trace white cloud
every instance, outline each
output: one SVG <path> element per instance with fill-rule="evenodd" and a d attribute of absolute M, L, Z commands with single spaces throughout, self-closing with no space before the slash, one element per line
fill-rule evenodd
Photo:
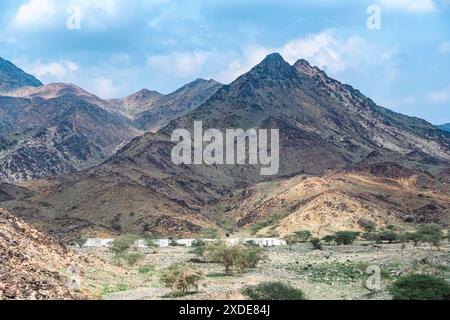
<path fill-rule="evenodd" d="M 95 93 L 100 97 L 105 99 L 112 98 L 117 98 L 118 92 L 119 92 L 119 88 L 114 84 L 112 80 L 104 77 L 93 78 L 92 80 L 89 87 L 90 91 Z"/>
<path fill-rule="evenodd" d="M 268 54 L 275 52 L 279 52 L 284 58 L 288 62 L 292 64 L 301 58 L 308 60 L 311 64 L 319 67 L 332 75 L 347 71 L 351 71 L 358 72 L 368 66 L 380 64 L 384 64 L 384 70 L 388 70 L 385 80 L 393 80 L 397 74 L 397 70 L 393 61 L 397 51 L 396 47 L 385 50 L 370 43 L 363 38 L 359 37 L 339 38 L 331 29 L 317 34 L 312 34 L 302 38 L 292 40 L 281 47 L 271 47 L 251 46 L 244 51 L 242 58 L 233 60 L 229 65 L 227 69 L 223 71 L 216 77 L 219 81 L 228 82 L 232 81 L 242 74 L 249 71 L 253 66 L 257 64 Z"/>
<path fill-rule="evenodd" d="M 78 65 L 71 61 L 64 61 L 44 63 L 39 60 L 26 69 L 31 73 L 39 78 L 44 77 L 52 77 L 57 79 L 55 80 L 60 80 L 78 70 Z"/>
<path fill-rule="evenodd" d="M 13 26 L 20 28 L 24 28 L 32 26 L 37 27 L 50 24 L 55 17 L 58 9 L 58 5 L 56 1 L 52 0 L 30 0 L 24 4 L 20 6 L 13 21 Z"/>
<path fill-rule="evenodd" d="M 447 41 L 440 44 L 437 50 L 438 54 L 450 54 L 450 41 Z"/>
<path fill-rule="evenodd" d="M 435 11 L 436 7 L 433 0 L 380 0 L 379 2 L 383 9 L 411 12 L 418 13 L 426 13 Z"/>
<path fill-rule="evenodd" d="M 442 103 L 449 102 L 450 100 L 450 86 L 447 87 L 437 91 L 431 92 L 429 95 L 429 101 L 433 103 Z"/>
<path fill-rule="evenodd" d="M 209 54 L 205 52 L 178 52 L 167 55 L 150 56 L 147 61 L 150 66 L 168 74 L 174 74 L 175 77 L 183 77 L 196 76 L 201 72 L 203 67 L 205 63 L 208 58 Z"/>
<path fill-rule="evenodd" d="M 52 27 L 59 25 L 62 27 L 66 27 L 66 22 L 70 15 L 68 12 L 68 7 L 79 7 L 82 19 L 82 26 L 93 29 L 104 29 L 106 24 L 115 24 L 121 15 L 127 11 L 127 5 L 128 1 L 120 0 L 29 0 L 20 6 L 12 22 L 13 27 L 24 30 L 33 30 Z"/>

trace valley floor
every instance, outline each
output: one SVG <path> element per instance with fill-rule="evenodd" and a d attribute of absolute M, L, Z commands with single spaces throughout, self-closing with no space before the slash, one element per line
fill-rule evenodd
<path fill-rule="evenodd" d="M 189 262 L 196 256 L 190 252 L 193 248 L 179 247 L 160 248 L 156 253 L 146 252 L 144 258 L 133 267 L 117 267 L 112 262 L 112 255 L 107 249 L 77 249 L 83 255 L 97 258 L 106 262 L 101 268 L 90 267 L 82 273 L 82 290 L 99 299 L 128 300 L 158 300 L 162 299 L 207 300 L 221 299 L 226 300 L 234 300 L 247 299 L 240 293 L 243 287 L 271 281 L 281 281 L 303 290 L 308 300 L 374 300 L 391 299 L 387 289 L 391 282 L 401 275 L 412 273 L 425 273 L 439 275 L 450 281 L 450 247 L 447 243 L 439 250 L 425 246 L 417 248 L 410 245 L 403 249 L 400 245 L 373 245 L 365 243 L 358 243 L 350 246 L 326 246 L 323 251 L 313 251 L 309 244 L 294 246 L 291 251 L 288 247 L 266 248 L 268 258 L 255 269 L 245 273 L 226 276 L 222 266 L 217 264 Z M 200 285 L 198 292 L 180 297 L 173 297 L 171 291 L 160 285 L 159 278 L 162 270 L 174 263 L 185 263 L 203 272 L 204 278 Z M 378 266 L 381 270 L 381 290 L 372 292 L 366 288 L 366 282 L 370 276 L 367 272 L 368 266 Z"/>

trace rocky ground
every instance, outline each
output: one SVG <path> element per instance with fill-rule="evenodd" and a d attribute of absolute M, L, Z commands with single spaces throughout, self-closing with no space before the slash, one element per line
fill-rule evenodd
<path fill-rule="evenodd" d="M 190 252 L 192 248 L 178 247 L 160 248 L 156 253 L 147 252 L 139 263 L 132 267 L 123 267 L 121 273 L 111 269 L 90 268 L 82 279 L 82 286 L 104 299 L 123 300 L 133 299 L 146 300 L 174 299 L 193 300 L 228 299 L 246 299 L 241 293 L 242 287 L 269 281 L 281 281 L 302 289 L 308 299 L 321 300 L 369 300 L 390 299 L 387 288 L 398 276 L 414 272 L 438 274 L 450 280 L 450 258 L 448 245 L 439 251 L 428 247 L 416 248 L 409 246 L 403 250 L 400 245 L 378 245 L 374 246 L 362 243 L 349 246 L 328 246 L 322 251 L 313 251 L 309 244 L 299 245 L 290 250 L 286 247 L 266 249 L 268 260 L 260 264 L 256 269 L 246 273 L 226 276 L 222 267 L 216 264 L 188 262 L 196 256 Z M 204 278 L 197 293 L 179 297 L 173 297 L 168 289 L 163 288 L 158 280 L 162 270 L 173 263 L 186 263 L 203 272 Z M 366 270 L 370 266 L 377 266 L 381 268 L 381 290 L 372 292 L 366 288 L 366 282 L 369 277 Z M 98 257 L 107 261 L 112 259 L 111 253 L 103 249 L 83 249 L 82 254 Z"/>
<path fill-rule="evenodd" d="M 0 299 L 40 299 L 44 300 L 65 299 L 75 299 L 94 298 L 93 293 L 80 288 L 79 281 L 83 274 L 85 269 L 91 265 L 102 266 L 101 260 L 95 260 L 87 256 L 77 254 L 43 233 L 25 223 L 21 220 L 0 209 Z"/>

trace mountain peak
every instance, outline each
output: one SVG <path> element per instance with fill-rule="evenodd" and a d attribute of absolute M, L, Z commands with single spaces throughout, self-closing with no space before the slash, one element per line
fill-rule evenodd
<path fill-rule="evenodd" d="M 306 75 L 311 76 L 315 76 L 323 72 L 318 68 L 314 66 L 311 65 L 307 60 L 303 59 L 299 59 L 294 65 L 294 68 L 299 72 Z"/>
<path fill-rule="evenodd" d="M 291 79 L 298 78 L 297 74 L 294 68 L 287 62 L 283 58 L 279 53 L 272 53 L 267 56 L 257 65 L 248 73 L 243 76 L 243 79 L 251 80 L 252 82 L 256 81 L 260 84 L 264 83 L 269 84 L 273 84 L 273 81 L 286 83 L 285 82 Z"/>

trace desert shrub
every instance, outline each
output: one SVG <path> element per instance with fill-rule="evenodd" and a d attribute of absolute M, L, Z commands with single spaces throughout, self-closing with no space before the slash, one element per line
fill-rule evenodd
<path fill-rule="evenodd" d="M 335 237 L 331 235 L 328 235 L 322 238 L 323 243 L 324 242 L 329 244 L 335 241 Z"/>
<path fill-rule="evenodd" d="M 115 263 L 120 265 L 125 264 L 132 266 L 136 264 L 136 263 L 144 258 L 144 255 L 140 253 L 132 253 L 120 252 L 122 253 L 117 253 L 114 258 Z"/>
<path fill-rule="evenodd" d="M 187 265 L 179 264 L 175 264 L 170 266 L 162 272 L 160 279 L 161 283 L 167 288 L 171 289 L 173 291 L 180 292 L 185 294 L 192 290 L 198 290 L 198 286 L 203 277 L 201 272 L 193 269 Z"/>
<path fill-rule="evenodd" d="M 238 270 L 242 272 L 246 270 L 256 268 L 260 261 L 265 260 L 265 255 L 264 251 L 261 247 L 251 246 L 252 247 L 240 248 L 240 249 L 236 257 L 235 266 Z"/>
<path fill-rule="evenodd" d="M 139 266 L 138 272 L 142 274 L 147 274 L 154 271 L 155 270 L 155 266 L 153 265 L 145 265 L 140 267 Z"/>
<path fill-rule="evenodd" d="M 294 233 L 294 234 L 297 238 L 299 242 L 308 242 L 312 236 L 312 233 L 309 231 L 305 230 L 303 231 L 299 231 Z"/>
<path fill-rule="evenodd" d="M 421 243 L 428 243 L 438 248 L 439 250 L 441 242 L 444 239 L 444 235 L 442 231 L 440 226 L 436 224 L 424 224 L 418 226 L 416 231 L 413 233 L 407 233 L 406 236 L 407 240 L 413 242 L 416 247 Z"/>
<path fill-rule="evenodd" d="M 212 228 L 208 228 L 203 230 L 203 236 L 208 239 L 218 239 L 220 236 L 219 231 L 216 229 Z"/>
<path fill-rule="evenodd" d="M 242 291 L 243 294 L 253 300 L 292 300 L 305 300 L 303 291 L 295 288 L 289 285 L 279 282 L 268 282 L 253 286 L 249 286 L 245 287 Z"/>
<path fill-rule="evenodd" d="M 444 239 L 444 235 L 440 226 L 436 224 L 425 224 L 418 226 L 416 233 L 420 236 L 419 237 L 422 242 L 428 243 L 438 248 L 440 247 L 440 242 Z"/>
<path fill-rule="evenodd" d="M 153 251 L 153 253 L 157 253 L 157 248 L 158 250 L 159 246 L 156 242 L 156 240 L 152 237 L 146 237 L 144 240 L 147 247 Z"/>
<path fill-rule="evenodd" d="M 111 245 L 110 250 L 116 254 L 116 255 L 124 252 L 130 248 L 139 238 L 137 236 L 129 234 L 125 234 L 118 237 L 113 241 Z"/>
<path fill-rule="evenodd" d="M 81 248 L 85 245 L 88 239 L 84 237 L 80 236 L 77 237 L 71 241 L 70 242 L 71 245 L 76 245 L 80 247 Z"/>
<path fill-rule="evenodd" d="M 117 223 L 113 223 L 111 226 L 113 230 L 118 231 L 116 232 L 121 232 L 122 230 L 122 225 L 121 225 Z"/>
<path fill-rule="evenodd" d="M 378 234 L 371 232 L 367 232 L 361 235 L 362 239 L 367 240 L 365 241 L 370 241 L 371 243 L 376 242 L 378 238 Z"/>
<path fill-rule="evenodd" d="M 389 243 L 393 243 L 399 241 L 400 237 L 399 234 L 394 231 L 388 230 L 384 231 L 383 231 L 377 234 L 376 235 L 376 241 L 380 243 L 384 241 L 386 241 Z"/>
<path fill-rule="evenodd" d="M 375 231 L 377 226 L 376 223 L 372 220 L 365 218 L 363 218 L 358 221 L 359 226 L 365 230 L 367 232 L 373 232 Z"/>
<path fill-rule="evenodd" d="M 338 231 L 334 236 L 334 241 L 335 241 L 337 245 L 349 245 L 353 244 L 356 240 L 358 238 L 359 234 L 358 232 L 348 231 Z"/>
<path fill-rule="evenodd" d="M 264 258 L 264 252 L 262 248 L 253 246 L 247 247 L 239 245 L 229 246 L 226 243 L 218 241 L 207 245 L 204 255 L 208 261 L 215 263 L 219 263 L 224 266 L 226 274 L 230 274 L 233 269 L 241 271 L 256 267 L 259 262 Z"/>
<path fill-rule="evenodd" d="M 389 289 L 390 294 L 392 295 L 394 300 L 450 300 L 450 286 L 447 281 L 441 278 L 429 275 L 416 274 L 414 275 L 404 276 L 396 281 Z"/>
<path fill-rule="evenodd" d="M 286 236 L 285 235 L 284 239 L 290 250 L 292 250 L 292 247 L 299 242 L 297 236 L 293 234 L 291 234 Z"/>
<path fill-rule="evenodd" d="M 312 245 L 314 250 L 323 250 L 323 246 L 321 240 L 317 238 L 312 238 L 310 241 L 310 242 Z"/>
<path fill-rule="evenodd" d="M 206 249 L 207 244 L 205 241 L 198 239 L 200 240 L 194 240 L 192 243 L 192 248 L 189 252 L 196 255 L 200 258 L 202 258 Z"/>

